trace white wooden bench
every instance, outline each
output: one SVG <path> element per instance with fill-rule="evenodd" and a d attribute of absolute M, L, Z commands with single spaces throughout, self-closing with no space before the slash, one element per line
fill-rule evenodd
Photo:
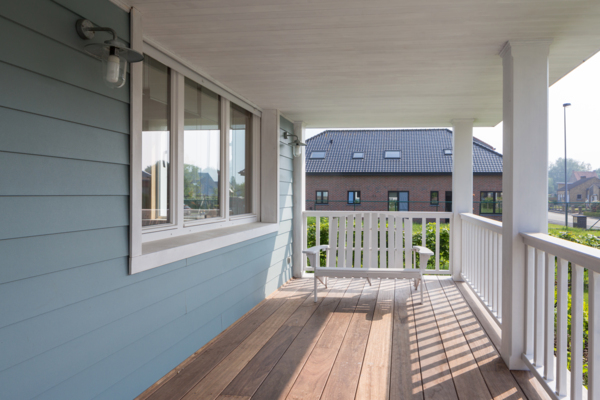
<path fill-rule="evenodd" d="M 370 278 L 397 278 L 414 279 L 415 290 L 417 290 L 427 266 L 428 260 L 434 253 L 425 247 L 421 246 L 412 246 L 412 218 L 402 218 L 399 214 L 389 213 L 350 213 L 346 215 L 331 218 L 329 225 L 329 244 L 312 247 L 303 251 L 306 255 L 314 272 L 314 298 L 316 303 L 318 296 L 317 286 L 319 281 L 326 286 L 328 277 L 343 277 L 366 278 L 370 284 Z M 326 251 L 326 267 L 320 267 L 320 251 Z M 414 261 L 417 252 L 420 256 L 420 265 L 418 269 Z M 423 285 L 421 285 L 421 302 L 423 302 Z"/>

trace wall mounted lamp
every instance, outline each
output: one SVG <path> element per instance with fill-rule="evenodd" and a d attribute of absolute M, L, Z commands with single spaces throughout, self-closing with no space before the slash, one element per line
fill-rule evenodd
<path fill-rule="evenodd" d="M 141 62 L 145 58 L 142 54 L 126 47 L 124 43 L 118 40 L 116 33 L 113 29 L 106 27 L 98 27 L 88 20 L 84 19 L 79 19 L 76 23 L 76 29 L 78 34 L 82 39 L 87 40 L 94 38 L 96 32 L 108 32 L 112 34 L 113 38 L 102 43 L 93 43 L 85 46 L 85 51 L 94 56 L 102 61 L 103 69 L 103 78 L 108 86 L 114 88 L 121 88 L 125 83 L 128 63 Z"/>
<path fill-rule="evenodd" d="M 284 131 L 283 136 L 284 139 L 288 139 L 288 137 L 296 137 L 292 141 L 291 145 L 293 146 L 293 156 L 296 157 L 300 156 L 302 153 L 301 149 L 303 148 L 301 147 L 306 147 L 306 144 L 301 142 L 300 141 L 297 135 L 288 133 L 289 132 Z"/>

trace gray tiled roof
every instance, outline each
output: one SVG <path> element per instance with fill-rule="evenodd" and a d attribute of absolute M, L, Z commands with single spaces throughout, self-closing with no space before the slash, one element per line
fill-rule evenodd
<path fill-rule="evenodd" d="M 411 174 L 452 173 L 452 155 L 444 155 L 444 149 L 452 149 L 452 132 L 447 129 L 408 129 L 406 130 L 327 130 L 307 140 L 306 154 L 306 173 L 344 173 L 348 174 L 373 173 L 394 173 Z M 474 138 L 473 152 L 474 156 L 474 173 L 502 173 L 502 155 L 498 153 L 490 146 Z M 401 150 L 401 159 L 384 159 L 384 150 Z M 325 159 L 310 159 L 310 154 L 314 151 L 326 151 Z M 364 159 L 352 159 L 353 152 L 364 152 Z"/>

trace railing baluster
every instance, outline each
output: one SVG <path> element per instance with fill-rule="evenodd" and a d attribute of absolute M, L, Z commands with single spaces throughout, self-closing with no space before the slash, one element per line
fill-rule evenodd
<path fill-rule="evenodd" d="M 315 218 L 315 246 L 319 246 L 321 245 L 320 238 L 320 218 L 321 217 L 317 216 Z M 318 265 L 316 266 L 320 266 L 320 253 L 318 257 L 317 255 L 317 261 Z"/>
<path fill-rule="evenodd" d="M 571 266 L 571 360 L 570 364 L 571 376 L 571 399 L 581 399 L 582 395 L 582 386 L 583 382 L 582 378 L 583 358 L 583 287 L 584 270 L 583 267 L 572 263 Z"/>
<path fill-rule="evenodd" d="M 412 268 L 412 256 L 411 252 L 412 246 L 412 218 L 407 218 L 405 221 L 405 233 L 406 237 L 405 242 L 405 254 L 406 268 Z"/>
<path fill-rule="evenodd" d="M 395 223 L 395 235 L 394 233 L 395 241 L 395 258 L 397 267 L 402 268 L 404 267 L 403 260 L 403 233 L 402 218 L 397 216 L 394 217 Z"/>
<path fill-rule="evenodd" d="M 388 267 L 393 268 L 397 267 L 395 257 L 395 232 L 394 217 L 390 215 L 388 217 L 388 227 L 387 231 L 388 239 Z"/>
<path fill-rule="evenodd" d="M 338 267 L 345 267 L 346 251 L 346 216 L 339 216 L 339 236 L 338 259 Z"/>
<path fill-rule="evenodd" d="M 544 254 L 541 250 L 535 249 L 535 272 L 534 279 L 535 283 L 534 302 L 534 364 L 539 367 L 543 365 L 544 351 L 544 286 L 545 282 L 544 277 L 545 268 L 544 263 Z"/>
<path fill-rule="evenodd" d="M 308 243 L 307 239 L 308 235 L 307 234 L 308 226 L 307 219 L 308 221 L 308 216 L 304 216 L 302 220 L 303 228 L 302 230 L 303 234 L 303 242 L 305 247 L 308 247 Z M 307 267 L 307 258 L 304 254 L 302 257 L 302 265 L 303 271 L 306 271 Z"/>
<path fill-rule="evenodd" d="M 331 216 L 329 219 L 329 243 L 330 247 L 328 263 L 327 265 L 332 268 L 336 268 L 337 257 L 338 239 L 337 235 L 339 218 Z"/>
<path fill-rule="evenodd" d="M 498 234 L 494 232 L 492 234 L 491 241 L 492 265 L 492 288 L 493 292 L 492 299 L 493 297 L 492 306 L 492 312 L 496 314 L 496 317 L 498 317 L 498 289 L 499 291 L 498 282 L 498 259 L 497 238 Z"/>
<path fill-rule="evenodd" d="M 386 215 L 381 213 L 380 218 L 380 231 L 379 229 L 380 235 L 380 268 L 387 268 L 386 250 L 386 232 L 387 228 L 386 223 Z"/>
<path fill-rule="evenodd" d="M 502 297 L 503 293 L 502 286 L 502 252 L 503 254 L 502 247 L 502 235 L 498 235 L 498 312 L 498 318 L 501 322 L 502 318 Z"/>
<path fill-rule="evenodd" d="M 355 235 L 354 242 L 355 240 L 354 251 L 354 262 L 353 266 L 356 268 L 361 268 L 362 264 L 361 255 L 361 250 L 363 247 L 362 241 L 363 221 L 363 214 L 357 214 L 355 217 Z"/>
<path fill-rule="evenodd" d="M 588 352 L 588 399 L 591 400 L 600 398 L 600 273 L 588 270 Z"/>
<path fill-rule="evenodd" d="M 435 236 L 435 270 L 438 271 L 440 270 L 440 259 L 439 255 L 440 249 L 440 218 L 436 218 L 435 221 L 435 227 L 436 231 Z M 464 248 L 464 239 L 462 242 Z M 464 233 L 463 235 L 463 240 L 464 238 Z M 464 254 L 464 250 L 463 253 L 461 254 Z"/>
<path fill-rule="evenodd" d="M 534 331 L 533 327 L 534 323 L 534 286 L 535 278 L 534 280 L 535 266 L 535 249 L 529 246 L 525 246 L 525 305 L 524 303 L 525 311 L 525 353 L 530 359 L 533 354 L 534 340 Z"/>
<path fill-rule="evenodd" d="M 567 394 L 567 330 L 568 322 L 567 318 L 568 306 L 568 261 L 560 258 L 557 261 L 558 270 L 557 271 L 557 366 L 557 383 L 556 390 L 558 395 L 563 396 Z"/>
<path fill-rule="evenodd" d="M 554 372 L 554 305 L 555 299 L 554 295 L 555 265 L 555 257 L 546 252 L 546 259 L 545 300 L 545 330 L 544 334 L 545 338 L 544 342 L 544 377 L 548 380 L 554 380 L 555 375 Z"/>
<path fill-rule="evenodd" d="M 371 265 L 372 255 L 371 257 L 372 249 L 371 222 L 372 218 L 372 213 L 364 213 L 364 242 L 363 259 L 363 263 L 365 268 L 370 268 L 372 264 Z"/>
<path fill-rule="evenodd" d="M 344 265 L 348 268 L 351 268 L 353 264 L 353 250 L 354 242 L 353 244 L 354 222 L 354 214 L 348 215 L 347 221 L 346 236 L 347 234 L 346 261 Z"/>

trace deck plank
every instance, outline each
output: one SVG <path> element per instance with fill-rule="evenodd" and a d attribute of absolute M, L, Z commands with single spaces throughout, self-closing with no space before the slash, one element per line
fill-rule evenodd
<path fill-rule="evenodd" d="M 202 379 L 279 308 L 284 304 L 286 299 L 296 296 L 300 293 L 306 293 L 310 291 L 310 284 L 301 280 L 295 280 L 284 286 L 270 298 L 266 299 L 263 303 L 254 309 L 183 363 L 164 378 L 139 396 L 137 400 L 176 400 L 182 397 Z"/>
<path fill-rule="evenodd" d="M 433 312 L 429 291 L 425 289 L 423 304 L 413 302 L 413 306 L 416 324 L 416 330 L 419 353 L 419 360 L 422 375 L 424 396 L 425 400 L 458 400 L 458 398 L 446 356 L 439 330 Z M 425 278 L 421 284 L 425 284 L 429 278 Z"/>
<path fill-rule="evenodd" d="M 361 297 L 356 308 L 334 364 L 320 400 L 342 400 L 351 399 L 355 396 L 361 371 L 376 303 L 379 288 L 380 280 L 372 280 L 372 286 L 365 286 L 362 292 Z"/>
<path fill-rule="evenodd" d="M 181 399 L 185 400 L 200 399 L 206 400 L 215 399 L 280 328 L 304 301 L 308 297 L 309 293 L 303 293 L 303 295 L 293 299 L 287 299 L 284 305 L 279 308 L 253 332 L 234 350 L 218 365 L 214 368 Z"/>
<path fill-rule="evenodd" d="M 338 305 L 344 292 L 350 281 L 349 279 L 342 279 L 336 287 L 332 288 L 328 296 L 323 299 L 320 305 L 315 312 L 307 322 L 301 331 L 269 374 L 259 387 L 252 397 L 252 399 L 262 399 L 266 400 L 285 399 L 331 317 L 334 311 Z M 323 298 L 321 289 L 320 288 L 319 298 Z M 341 286 L 343 282 L 347 285 L 345 287 Z"/>
<path fill-rule="evenodd" d="M 491 395 L 480 371 L 466 339 L 454 314 L 443 289 L 438 279 L 432 279 L 426 281 L 428 291 L 446 355 L 459 399 L 464 400 L 478 399 L 479 400 L 491 400 Z"/>
<path fill-rule="evenodd" d="M 363 289 L 366 280 L 362 279 L 353 279 L 348 289 L 344 295 L 309 357 L 297 379 L 289 393 L 287 399 L 316 400 L 320 398 L 349 325 Z"/>
<path fill-rule="evenodd" d="M 328 289 L 321 290 L 319 299 L 316 304 L 311 296 L 307 297 L 308 302 L 305 301 L 257 354 L 242 370 L 223 391 L 217 399 L 222 400 L 232 397 L 237 398 L 247 398 L 251 397 L 300 332 L 306 323 L 314 313 L 335 284 L 335 280 L 330 280 Z M 339 284 L 345 285 L 344 281 Z"/>
<path fill-rule="evenodd" d="M 488 336 L 481 326 L 472 310 L 455 283 L 449 279 L 439 279 L 440 283 L 443 289 L 474 356 L 479 368 L 494 399 L 505 399 L 509 400 L 524 399 L 525 396 Z"/>
<path fill-rule="evenodd" d="M 421 376 L 417 342 L 416 336 L 413 303 L 412 281 L 403 279 L 396 282 L 393 321 L 392 361 L 391 374 L 390 399 L 394 400 L 398 399 L 407 400 L 411 399 L 416 400 L 423 400 L 423 388 Z"/>
<path fill-rule="evenodd" d="M 376 306 L 364 360 L 360 376 L 356 395 L 355 399 L 368 399 L 373 400 L 389 398 L 390 384 L 391 358 L 393 318 L 394 296 L 395 280 L 387 279 L 381 282 Z"/>

